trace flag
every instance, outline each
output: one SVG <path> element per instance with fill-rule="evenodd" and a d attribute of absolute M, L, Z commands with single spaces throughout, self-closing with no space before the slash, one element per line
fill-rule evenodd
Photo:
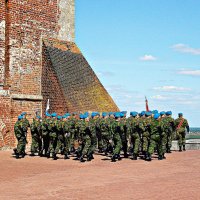
<path fill-rule="evenodd" d="M 46 109 L 46 113 L 47 113 L 50 107 L 49 100 L 48 98 Z"/>
<path fill-rule="evenodd" d="M 149 112 L 148 100 L 147 99 L 145 95 L 145 97 L 146 109 L 147 112 Z"/>

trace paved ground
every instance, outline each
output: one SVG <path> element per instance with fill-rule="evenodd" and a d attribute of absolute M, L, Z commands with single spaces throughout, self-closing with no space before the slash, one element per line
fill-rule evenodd
<path fill-rule="evenodd" d="M 93 199 L 102 200 L 118 199 L 123 200 L 133 199 L 140 200 L 186 200 L 190 199 L 195 200 L 200 200 L 200 151 L 173 152 L 172 154 L 168 155 L 166 160 L 162 161 L 154 160 L 150 163 L 142 160 L 134 161 L 126 159 L 116 163 L 112 163 L 101 156 L 95 156 L 95 160 L 89 163 L 80 163 L 77 161 L 60 159 L 56 161 L 35 157 L 33 158 L 28 156 L 24 159 L 17 160 L 12 157 L 10 151 L 2 151 L 0 154 L 0 200 L 55 200 L 59 199 L 64 200 L 89 200 Z"/>

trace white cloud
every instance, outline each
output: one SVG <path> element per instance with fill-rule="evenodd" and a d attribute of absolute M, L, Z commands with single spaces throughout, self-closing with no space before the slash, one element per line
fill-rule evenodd
<path fill-rule="evenodd" d="M 168 97 L 161 95 L 156 95 L 150 98 L 153 98 L 151 99 L 158 100 L 165 100 L 170 99 Z"/>
<path fill-rule="evenodd" d="M 101 72 L 97 72 L 97 76 L 102 77 L 110 77 L 116 75 L 112 72 L 108 71 L 99 71 Z"/>
<path fill-rule="evenodd" d="M 145 61 L 153 61 L 157 60 L 157 58 L 151 55 L 145 55 L 141 57 L 140 56 L 140 60 Z"/>
<path fill-rule="evenodd" d="M 179 72 L 178 70 L 178 74 L 187 75 L 196 76 L 200 76 L 200 70 L 180 70 Z"/>
<path fill-rule="evenodd" d="M 189 91 L 192 89 L 190 88 L 181 87 L 173 86 L 163 86 L 161 87 L 154 87 L 153 89 L 158 91 L 171 92 L 180 92 Z"/>
<path fill-rule="evenodd" d="M 172 49 L 178 52 L 185 53 L 187 53 L 195 55 L 200 55 L 200 49 L 196 48 L 193 48 L 187 45 L 183 44 L 176 44 L 172 46 Z"/>

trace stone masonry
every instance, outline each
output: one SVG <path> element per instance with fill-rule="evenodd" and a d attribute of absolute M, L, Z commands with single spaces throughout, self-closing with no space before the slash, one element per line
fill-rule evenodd
<path fill-rule="evenodd" d="M 54 111 L 62 114 L 64 112 L 103 111 L 118 111 L 117 107 L 105 89 L 102 85 L 74 42 L 75 34 L 75 22 L 74 20 L 75 6 L 74 0 L 0 0 L 0 148 L 11 147 L 15 145 L 15 139 L 13 131 L 13 127 L 18 115 L 22 112 L 27 112 L 29 121 L 34 117 L 36 112 L 44 116 L 47 100 L 50 99 L 50 111 Z"/>

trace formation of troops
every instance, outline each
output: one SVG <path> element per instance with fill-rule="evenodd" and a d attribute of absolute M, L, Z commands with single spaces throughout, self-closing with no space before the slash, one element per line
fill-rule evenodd
<path fill-rule="evenodd" d="M 32 136 L 31 151 L 30 157 L 31 156 L 39 155 L 38 156 L 50 158 L 57 160 L 59 154 L 63 155 L 65 160 L 73 156 L 75 160 L 79 160 L 81 162 L 90 161 L 95 158 L 92 156 L 97 152 L 103 155 L 111 157 L 111 161 L 114 162 L 121 160 L 121 154 L 125 158 L 130 158 L 136 161 L 139 157 L 147 161 L 151 161 L 153 154 L 157 155 L 159 160 L 166 159 L 165 154 L 167 153 L 171 153 L 172 140 L 178 139 L 179 151 L 185 151 L 185 139 L 186 131 L 189 132 L 189 126 L 187 120 L 183 118 L 183 114 L 179 112 L 177 120 L 172 119 L 172 111 L 163 112 L 165 111 L 159 112 L 155 110 L 151 112 L 142 111 L 141 113 L 133 112 L 130 113 L 130 117 L 126 117 L 127 112 L 112 112 L 108 113 L 104 112 L 101 114 L 97 112 L 80 114 L 74 113 L 67 113 L 63 116 L 59 116 L 55 113 L 50 114 L 46 112 L 45 117 L 36 116 L 31 123 L 27 120 L 25 112 L 20 115 L 14 127 L 15 135 L 18 142 L 17 146 L 14 150 L 14 154 L 17 159 L 25 157 L 26 153 L 25 153 L 27 141 L 27 134 L 29 127 Z"/>

